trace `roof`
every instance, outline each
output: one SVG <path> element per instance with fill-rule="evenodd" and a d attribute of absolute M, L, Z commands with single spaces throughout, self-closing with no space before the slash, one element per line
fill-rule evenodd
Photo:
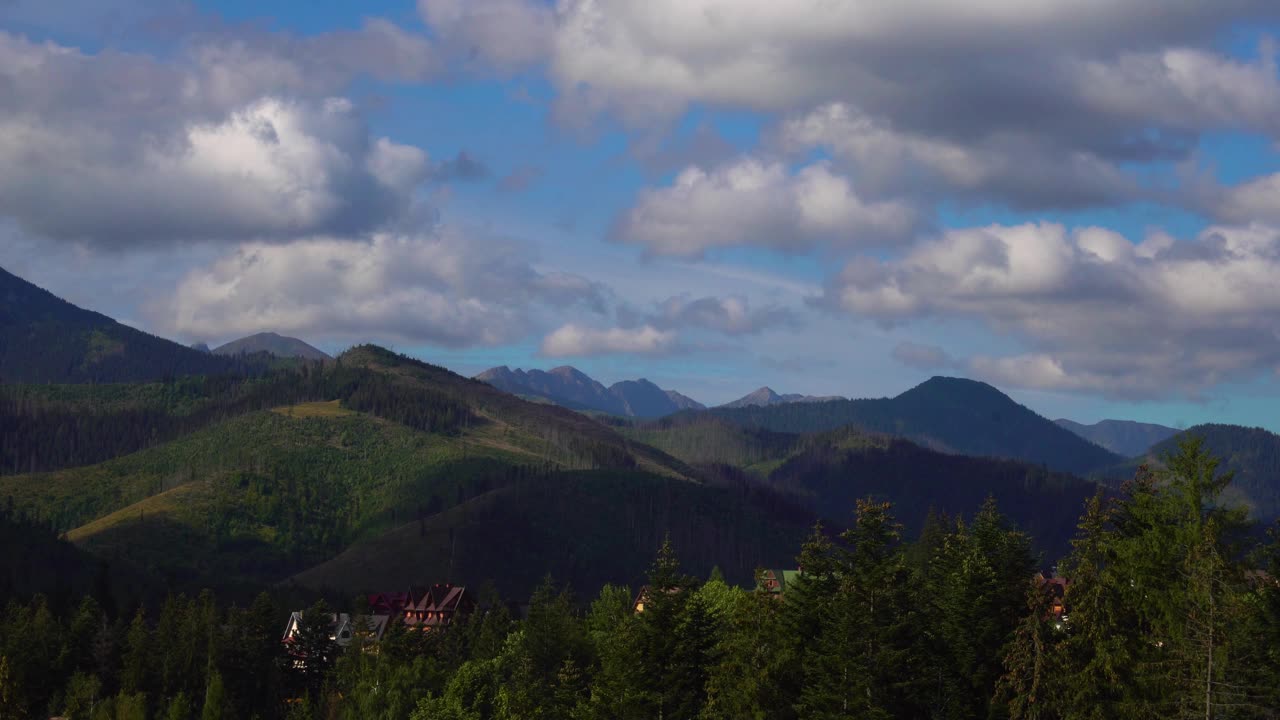
<path fill-rule="evenodd" d="M 437 584 L 427 588 L 417 587 L 411 588 L 409 602 L 405 604 L 402 613 L 403 623 L 408 626 L 436 626 L 449 624 L 456 614 L 469 612 L 475 604 L 463 586 L 455 586 L 451 584 Z"/>
<path fill-rule="evenodd" d="M 356 622 L 361 618 L 353 619 L 351 615 L 344 613 L 331 614 L 327 615 L 330 625 L 329 639 L 341 646 L 348 645 L 358 630 Z M 365 624 L 365 631 L 371 635 L 375 641 L 380 640 L 390 620 L 390 616 L 385 614 L 376 614 L 363 617 Z M 303 615 L 303 611 L 292 611 L 281 641 L 288 643 L 292 642 L 298 631 Z"/>
<path fill-rule="evenodd" d="M 770 592 L 780 594 L 786 592 L 787 588 L 794 584 L 796 580 L 800 577 L 800 571 L 796 569 L 765 569 L 762 574 L 762 578 L 763 588 Z"/>

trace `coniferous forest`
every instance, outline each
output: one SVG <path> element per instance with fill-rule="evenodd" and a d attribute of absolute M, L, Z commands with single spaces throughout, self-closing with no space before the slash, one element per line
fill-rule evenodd
<path fill-rule="evenodd" d="M 969 519 L 933 514 L 917 537 L 905 538 L 890 503 L 859 500 L 843 532 L 817 527 L 794 562 L 801 571 L 781 588 L 732 586 L 716 570 L 704 579 L 686 574 L 670 541 L 657 550 L 643 588 L 606 585 L 590 596 L 575 595 L 548 575 L 524 606 L 510 606 L 490 590 L 480 590 L 477 608 L 451 626 L 423 632 L 392 623 L 379 642 L 360 630 L 345 648 L 332 642 L 332 612 L 369 613 L 364 600 L 320 599 L 306 610 L 287 652 L 280 635 L 289 609 L 268 592 L 246 605 L 227 604 L 210 592 L 172 596 L 150 607 L 116 607 L 95 587 L 78 603 L 39 596 L 9 601 L 0 633 L 0 717 L 139 718 L 398 718 L 464 720 L 494 718 L 1066 718 L 1274 718 L 1280 709 L 1280 537 L 1250 535 L 1244 512 L 1218 501 L 1231 480 L 1201 443 L 1189 439 L 1157 470 L 1143 468 L 1117 493 L 1096 495 L 1083 506 L 1071 552 L 1046 579 L 1026 531 L 1017 529 L 991 500 Z"/>

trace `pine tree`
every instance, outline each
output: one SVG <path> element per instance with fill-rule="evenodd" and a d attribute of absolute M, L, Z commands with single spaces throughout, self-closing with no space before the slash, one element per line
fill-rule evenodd
<path fill-rule="evenodd" d="M 708 720 L 781 720 L 794 717 L 797 682 L 789 682 L 800 662 L 801 640 L 791 635 L 782 616 L 789 605 L 767 591 L 758 576 L 756 590 L 750 593 L 739 592 L 726 613 L 715 649 L 717 661 L 710 669 L 707 685 L 707 702 L 702 716 Z"/>
<path fill-rule="evenodd" d="M 190 720 L 193 714 L 193 710 L 189 700 L 185 693 L 180 692 L 172 698 L 164 714 L 164 720 Z"/>
<path fill-rule="evenodd" d="M 1210 720 L 1255 702 L 1241 658 L 1248 657 L 1247 645 L 1232 647 L 1233 629 L 1245 615 L 1244 574 L 1236 539 L 1245 535 L 1245 513 L 1220 501 L 1232 477 L 1217 472 L 1218 463 L 1195 437 L 1182 441 L 1176 454 L 1165 457 L 1161 471 L 1140 470 L 1105 515 L 1092 506 L 1081 526 L 1085 532 L 1068 567 L 1073 586 L 1068 594 L 1072 637 L 1067 643 L 1070 668 L 1077 671 L 1069 688 L 1068 717 L 1105 717 L 1104 713 L 1151 717 L 1196 717 Z"/>
<path fill-rule="evenodd" d="M 681 648 L 681 623 L 697 581 L 682 572 L 669 537 L 664 542 L 650 568 L 647 587 L 643 595 L 643 610 L 635 619 L 633 638 L 637 655 L 637 678 L 640 690 L 639 705 L 643 712 L 653 716 L 669 717 L 676 709 L 687 705 L 685 693 L 705 679 L 705 669 L 698 664 L 696 655 Z"/>
<path fill-rule="evenodd" d="M 1005 673 L 997 683 L 993 714 L 1006 716 L 1012 720 L 1057 720 L 1061 715 L 1061 698 L 1056 689 L 1062 673 L 1058 643 L 1064 636 L 1064 630 L 1053 626 L 1058 621 L 1052 617 L 1049 591 L 1039 579 L 1029 582 L 1026 591 L 1027 612 L 1018 626 L 1013 640 L 1006 649 L 1003 662 Z"/>
<path fill-rule="evenodd" d="M 332 638 L 334 626 L 334 615 L 327 604 L 322 599 L 305 610 L 301 615 L 296 635 L 293 639 L 290 653 L 293 659 L 293 671 L 303 690 L 309 694 L 318 692 L 337 658 L 337 647 Z"/>
<path fill-rule="evenodd" d="M 221 674 L 215 670 L 210 673 L 204 699 L 201 720 L 224 720 L 228 718 L 230 709 L 228 705 Z"/>
<path fill-rule="evenodd" d="M 899 543 L 901 526 L 893 520 L 889 504 L 862 500 L 857 502 L 855 524 L 840 537 L 845 546 L 835 550 L 831 569 L 823 569 L 837 582 L 837 592 L 818 608 L 820 632 L 806 649 L 804 657 L 804 686 L 796 709 L 805 718 L 894 718 L 904 705 L 904 681 L 910 677 L 909 649 L 912 645 L 911 627 L 916 618 L 909 593 L 908 569 Z"/>
<path fill-rule="evenodd" d="M 121 688 L 123 692 L 134 693 L 148 688 L 152 677 L 153 655 L 150 632 L 147 626 L 143 610 L 140 607 L 130 625 L 125 641 L 125 649 L 121 674 Z"/>
<path fill-rule="evenodd" d="M 20 689 L 11 673 L 9 661 L 7 656 L 0 655 L 0 719 L 7 720 L 20 720 L 26 716 L 26 709 L 20 693 Z"/>

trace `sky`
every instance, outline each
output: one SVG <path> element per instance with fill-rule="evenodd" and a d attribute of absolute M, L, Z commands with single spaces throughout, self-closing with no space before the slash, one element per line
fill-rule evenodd
<path fill-rule="evenodd" d="M 1270 0 L 646 0 L 449 0 L 160 2 L 153 0 L 0 0 L 0 266 L 76 303 L 164 337 L 214 345 L 263 330 L 299 337 L 332 352 L 369 341 L 472 375 L 494 365 L 529 368 L 571 364 L 605 383 L 643 377 L 712 405 L 766 385 L 785 393 L 890 397 L 936 374 L 985 380 L 1048 417 L 1133 419 L 1179 426 L 1220 421 L 1280 429 L 1280 84 L 1276 57 L 1280 4 Z"/>

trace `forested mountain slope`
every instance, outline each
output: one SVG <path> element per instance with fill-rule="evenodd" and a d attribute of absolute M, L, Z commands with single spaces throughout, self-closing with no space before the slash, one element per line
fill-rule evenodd
<path fill-rule="evenodd" d="M 82 309 L 0 268 L 0 383 L 36 383 L 129 382 L 148 381 L 171 377 L 244 371 L 263 364 L 261 358 L 230 358 L 214 356 L 131 328 L 98 313 Z"/>
<path fill-rule="evenodd" d="M 1206 450 L 1223 461 L 1219 470 L 1234 472 L 1235 478 L 1224 494 L 1229 501 L 1241 503 L 1248 507 L 1253 518 L 1264 525 L 1269 525 L 1280 518 L 1280 436 L 1262 428 L 1220 424 L 1202 424 L 1190 428 L 1154 446 L 1143 456 L 1129 461 L 1099 475 L 1114 483 L 1131 475 L 1139 464 L 1146 463 L 1159 467 L 1163 465 L 1163 458 L 1172 453 L 1176 453 L 1181 442 L 1188 437 L 1202 437 Z"/>
<path fill-rule="evenodd" d="M 1039 540 L 1041 549 L 1053 556 L 1065 553 L 1083 502 L 1098 489 L 1094 482 L 1020 461 L 942 453 L 885 434 L 864 432 L 851 427 L 817 433 L 793 434 L 736 425 L 709 414 L 681 415 L 653 422 L 637 423 L 623 431 L 692 464 L 731 466 L 751 481 L 782 493 L 820 517 L 831 526 L 842 526 L 857 499 L 870 496 L 892 502 L 910 537 L 920 531 L 930 511 L 971 516 L 989 495 L 996 498 L 1005 514 Z M 719 472 L 734 477 L 734 472 L 721 468 Z"/>
<path fill-rule="evenodd" d="M 749 584 L 757 567 L 791 566 L 805 536 L 811 531 L 815 516 L 777 494 L 750 484 L 712 485 L 690 483 L 641 472 L 593 470 L 530 477 L 420 522 L 414 521 L 367 541 L 358 543 L 330 561 L 299 574 L 293 581 L 310 589 L 347 594 L 373 589 L 397 589 L 413 578 L 436 578 L 473 586 L 491 580 L 505 596 L 524 597 L 548 574 L 584 593 L 605 583 L 638 585 L 664 536 L 681 548 L 686 566 L 704 576 L 718 566 L 732 582 Z"/>

